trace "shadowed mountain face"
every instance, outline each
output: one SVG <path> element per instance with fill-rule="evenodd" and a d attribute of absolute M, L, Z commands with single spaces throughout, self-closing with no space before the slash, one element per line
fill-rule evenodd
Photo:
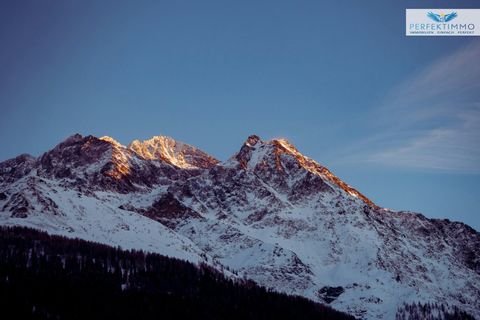
<path fill-rule="evenodd" d="M 282 292 L 301 295 L 330 305 L 361 318 L 393 319 L 399 309 L 417 302 L 450 305 L 480 317 L 480 234 L 465 224 L 446 220 L 427 219 L 419 213 L 391 211 L 380 207 L 317 162 L 301 154 L 294 146 L 284 139 L 265 141 L 254 135 L 248 137 L 237 153 L 223 163 L 196 148 L 167 137 L 157 137 L 141 142 L 136 140 L 126 147 L 111 138 L 74 135 L 38 158 L 24 155 L 0 164 L 0 224 L 28 226 L 58 234 L 165 254 L 195 262 L 204 262 L 232 277 L 237 275 Z"/>

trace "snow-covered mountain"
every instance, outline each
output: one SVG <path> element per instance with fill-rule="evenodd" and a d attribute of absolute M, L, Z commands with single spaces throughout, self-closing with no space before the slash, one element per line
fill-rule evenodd
<path fill-rule="evenodd" d="M 232 276 L 246 277 L 275 290 L 301 295 L 330 305 L 364 319 L 394 319 L 398 309 L 415 302 L 444 304 L 457 307 L 480 319 L 480 234 L 463 223 L 429 219 L 418 213 L 393 211 L 379 207 L 358 191 L 342 181 L 326 168 L 301 153 L 285 139 L 263 141 L 257 136 L 250 136 L 237 153 L 225 162 L 220 162 L 202 151 L 168 137 L 157 137 L 141 142 L 136 140 L 126 147 L 109 137 L 72 136 L 38 158 L 25 155 L 0 163 L 0 224 L 29 226 L 50 232 L 130 248 L 138 248 L 192 261 L 208 263 Z"/>

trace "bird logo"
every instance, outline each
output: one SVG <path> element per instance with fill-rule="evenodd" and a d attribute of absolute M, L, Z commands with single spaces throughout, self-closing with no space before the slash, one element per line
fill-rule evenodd
<path fill-rule="evenodd" d="M 440 13 L 439 14 L 431 12 L 428 12 L 427 15 L 429 18 L 436 22 L 438 22 L 443 23 L 448 22 L 456 18 L 457 17 L 457 13 L 456 12 L 452 12 L 448 14 Z"/>

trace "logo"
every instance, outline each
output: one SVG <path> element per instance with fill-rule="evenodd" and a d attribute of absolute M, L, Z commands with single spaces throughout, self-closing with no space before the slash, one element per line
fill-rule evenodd
<path fill-rule="evenodd" d="M 454 19 L 458 16 L 456 12 L 452 12 L 448 14 L 445 14 L 441 13 L 437 14 L 432 12 L 428 12 L 427 15 L 432 21 L 443 23 L 448 22 Z"/>
<path fill-rule="evenodd" d="M 429 8 L 423 9 L 406 9 L 406 36 L 480 36 L 480 9 Z"/>

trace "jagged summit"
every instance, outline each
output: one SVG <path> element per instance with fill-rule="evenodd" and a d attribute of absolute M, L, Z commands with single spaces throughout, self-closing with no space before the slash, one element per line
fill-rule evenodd
<path fill-rule="evenodd" d="M 234 157 L 240 164 L 244 168 L 252 168 L 256 166 L 258 161 L 268 161 L 264 158 L 270 153 L 275 151 L 278 147 L 285 151 L 298 152 L 295 147 L 291 144 L 285 139 L 274 139 L 266 141 L 262 140 L 258 135 L 253 134 L 248 137 L 238 153 Z"/>
<path fill-rule="evenodd" d="M 252 135 L 250 135 L 245 142 L 245 146 L 246 145 L 250 147 L 254 146 L 259 142 L 261 142 L 261 140 L 259 136 L 254 134 Z"/>
<path fill-rule="evenodd" d="M 269 140 L 263 140 L 257 135 L 253 134 L 248 137 L 242 147 L 239 153 L 243 153 L 247 151 L 244 150 L 262 150 L 265 148 L 269 148 L 272 150 L 279 150 L 282 152 L 300 156 L 304 157 L 292 143 L 285 138 L 276 138 Z"/>
<path fill-rule="evenodd" d="M 219 161 L 202 151 L 192 146 L 176 140 L 167 136 L 155 136 L 151 138 L 143 141 L 135 140 L 128 145 L 128 149 L 131 150 L 141 157 L 148 160 L 163 160 L 177 167 L 185 169 L 203 169 L 210 168 L 218 163 Z"/>
<path fill-rule="evenodd" d="M 262 140 L 258 135 L 250 135 L 239 151 L 234 157 L 242 169 L 253 170 L 258 176 L 265 176 L 266 180 L 272 176 L 272 172 L 279 172 L 274 178 L 278 180 L 282 176 L 300 176 L 304 170 L 314 175 L 320 177 L 326 182 L 337 186 L 349 195 L 360 199 L 369 206 L 377 207 L 371 200 L 333 174 L 330 170 L 312 159 L 302 154 L 294 145 L 284 138 L 278 138 L 266 141 Z M 293 186 L 285 186 L 285 188 L 290 188 Z"/>
<path fill-rule="evenodd" d="M 259 136 L 255 134 L 252 134 L 245 140 L 244 145 L 248 146 L 249 147 L 260 146 L 264 144 L 270 144 L 280 146 L 284 148 L 289 148 L 296 151 L 297 150 L 292 143 L 291 143 L 285 138 L 274 138 L 270 140 L 265 141 Z"/>
<path fill-rule="evenodd" d="M 61 179 L 63 184 L 91 190 L 107 190 L 125 193 L 169 183 L 177 179 L 198 174 L 201 170 L 215 165 L 218 161 L 200 150 L 167 137 L 155 137 L 143 142 L 135 141 L 127 148 L 111 137 L 105 136 L 99 138 L 92 135 L 83 136 L 77 133 L 68 137 L 53 148 L 37 158 L 22 156 L 0 163 L 0 181 L 13 182 L 33 172 L 39 177 Z"/>
<path fill-rule="evenodd" d="M 64 143 L 70 143 L 74 142 L 79 141 L 84 138 L 83 137 L 81 134 L 77 133 L 74 134 L 68 137 L 63 141 L 61 142 Z"/>
<path fill-rule="evenodd" d="M 123 145 L 113 138 L 109 136 L 103 136 L 99 138 L 100 140 L 108 142 L 117 147 L 124 147 Z"/>

